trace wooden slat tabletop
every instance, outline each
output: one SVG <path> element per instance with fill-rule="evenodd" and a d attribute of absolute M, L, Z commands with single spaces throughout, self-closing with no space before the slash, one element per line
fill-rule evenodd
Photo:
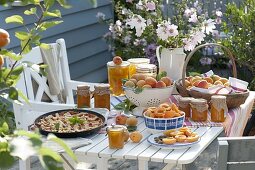
<path fill-rule="evenodd" d="M 176 164 L 187 164 L 193 162 L 208 145 L 223 131 L 223 127 L 204 127 L 192 128 L 192 130 L 198 133 L 201 137 L 201 141 L 193 146 L 188 148 L 182 149 L 161 149 L 151 145 L 148 143 L 147 139 L 150 135 L 145 126 L 144 119 L 140 117 L 138 119 L 139 121 L 137 129 L 141 132 L 143 136 L 143 140 L 139 143 L 134 143 L 129 140 L 125 145 L 123 149 L 110 149 L 108 146 L 108 137 L 104 134 L 99 134 L 95 136 L 91 137 L 93 144 L 82 147 L 76 150 L 75 153 L 80 156 L 85 155 L 100 158 L 108 158 L 129 159 L 160 162 Z M 121 101 L 115 97 L 111 101 L 111 105 L 115 105 Z"/>

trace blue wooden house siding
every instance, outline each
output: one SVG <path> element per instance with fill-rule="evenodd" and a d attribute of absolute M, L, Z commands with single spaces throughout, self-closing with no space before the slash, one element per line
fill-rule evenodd
<path fill-rule="evenodd" d="M 107 61 L 111 60 L 111 55 L 108 51 L 108 46 L 102 37 L 108 30 L 108 26 L 103 24 L 98 23 L 96 16 L 99 11 L 105 14 L 107 19 L 113 18 L 112 0 L 98 0 L 96 9 L 93 7 L 88 0 L 68 0 L 68 3 L 73 7 L 69 9 L 64 9 L 56 5 L 55 7 L 62 10 L 62 18 L 64 22 L 53 28 L 48 29 L 43 35 L 42 42 L 50 43 L 55 41 L 59 38 L 64 38 L 66 42 L 71 78 L 75 80 L 94 82 L 105 82 L 107 79 L 107 72 L 106 65 Z M 5 18 L 14 14 L 23 15 L 24 10 L 30 8 L 30 6 L 25 6 L 23 7 L 0 7 L 0 27 L 7 30 L 10 34 L 11 38 L 11 42 L 8 46 L 9 49 L 13 49 L 15 52 L 19 51 L 19 42 L 14 35 L 15 31 L 24 29 L 22 26 L 14 24 L 5 24 Z M 33 16 L 25 16 L 24 19 L 28 27 L 31 27 L 36 20 Z"/>

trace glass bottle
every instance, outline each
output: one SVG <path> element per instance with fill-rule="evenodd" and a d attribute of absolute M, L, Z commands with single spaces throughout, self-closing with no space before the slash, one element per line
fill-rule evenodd
<path fill-rule="evenodd" d="M 211 121 L 216 122 L 224 122 L 226 115 L 226 114 L 228 110 L 226 102 L 226 96 L 217 95 L 213 95 L 211 98 L 210 104 L 211 120 Z"/>
<path fill-rule="evenodd" d="M 90 98 L 91 100 L 90 86 L 88 85 L 78 85 L 77 88 L 77 107 L 80 108 L 86 107 L 90 107 Z"/>
<path fill-rule="evenodd" d="M 130 63 L 126 61 L 123 61 L 121 65 L 118 65 L 114 64 L 112 61 L 107 63 L 108 71 L 108 79 L 110 86 L 110 90 L 114 96 L 120 96 L 124 95 L 124 92 L 122 88 L 122 79 L 128 79 L 129 75 L 129 67 Z"/>
<path fill-rule="evenodd" d="M 98 84 L 100 85 L 95 85 L 94 88 L 95 88 L 94 93 L 94 107 L 97 108 L 108 108 L 106 109 L 110 110 L 110 86 L 107 84 Z"/>
<path fill-rule="evenodd" d="M 207 100 L 203 99 L 193 99 L 190 104 L 191 106 L 191 108 L 192 112 L 191 117 L 193 121 L 207 121 L 208 111 L 208 107 Z"/>

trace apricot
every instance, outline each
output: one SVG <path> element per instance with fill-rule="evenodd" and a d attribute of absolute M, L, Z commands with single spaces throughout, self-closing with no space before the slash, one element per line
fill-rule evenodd
<path fill-rule="evenodd" d="M 222 85 L 224 84 L 220 81 L 218 80 L 214 82 L 214 85 Z"/>
<path fill-rule="evenodd" d="M 9 33 L 5 30 L 0 28 L 0 48 L 1 48 L 9 44 L 10 42 Z"/>
<path fill-rule="evenodd" d="M 171 130 L 167 130 L 163 132 L 164 135 L 170 137 L 170 133 L 177 131 L 174 129 L 169 129 Z"/>
<path fill-rule="evenodd" d="M 4 59 L 2 55 L 0 55 L 0 70 L 4 64 Z"/>
<path fill-rule="evenodd" d="M 144 113 L 144 115 L 150 117 L 150 116 L 152 112 L 150 110 L 146 110 Z"/>
<path fill-rule="evenodd" d="M 130 132 L 126 131 L 124 133 L 124 142 L 127 142 L 129 138 L 129 133 Z"/>
<path fill-rule="evenodd" d="M 192 87 L 193 86 L 197 87 L 201 80 L 196 80 L 196 81 L 192 83 Z"/>
<path fill-rule="evenodd" d="M 205 80 L 209 83 L 213 84 L 213 79 L 209 77 L 204 77 L 204 81 Z"/>
<path fill-rule="evenodd" d="M 116 116 L 115 120 L 116 124 L 121 125 L 125 125 L 127 120 L 127 117 L 124 115 L 119 115 L 117 116 Z"/>
<path fill-rule="evenodd" d="M 142 88 L 153 88 L 149 85 L 145 84 Z"/>
<path fill-rule="evenodd" d="M 135 87 L 135 85 L 132 81 L 128 80 L 130 81 L 126 81 L 124 85 L 126 87 L 131 87 L 131 88 Z"/>
<path fill-rule="evenodd" d="M 193 77 L 190 81 L 190 82 L 193 86 L 194 82 L 202 80 L 202 78 L 200 77 Z"/>
<path fill-rule="evenodd" d="M 176 143 L 177 140 L 176 139 L 172 137 L 167 137 L 169 138 L 163 138 L 162 141 L 164 144 L 170 145 Z"/>
<path fill-rule="evenodd" d="M 121 65 L 122 61 L 122 58 L 119 56 L 115 56 L 113 59 L 113 63 L 117 65 Z"/>
<path fill-rule="evenodd" d="M 207 81 L 206 80 L 202 80 L 198 83 L 197 87 L 201 88 L 208 89 L 209 86 Z"/>
<path fill-rule="evenodd" d="M 139 80 L 136 85 L 138 85 L 136 86 L 142 88 L 145 84 L 145 80 Z"/>
<path fill-rule="evenodd" d="M 186 80 L 185 81 L 185 87 L 187 87 L 191 85 L 190 81 Z"/>
<path fill-rule="evenodd" d="M 175 105 L 177 104 L 172 103 L 171 106 L 172 110 L 178 113 L 179 112 L 180 112 L 177 106 Z"/>
<path fill-rule="evenodd" d="M 156 88 L 162 88 L 166 87 L 166 84 L 162 81 L 161 80 L 156 83 Z"/>
<path fill-rule="evenodd" d="M 129 81 L 131 81 L 136 85 L 137 84 L 137 80 L 135 79 L 129 79 Z"/>
<path fill-rule="evenodd" d="M 169 111 L 165 111 L 164 118 L 173 118 L 175 115 L 175 111 L 171 110 Z"/>
<path fill-rule="evenodd" d="M 136 79 L 134 80 L 138 81 L 138 75 L 140 74 L 133 74 L 131 77 L 131 79 Z"/>
<path fill-rule="evenodd" d="M 229 87 L 231 85 L 229 84 L 231 83 L 228 82 L 224 83 L 225 88 L 226 87 Z"/>
<path fill-rule="evenodd" d="M 171 79 L 168 77 L 163 77 L 159 80 L 164 82 L 166 86 L 170 86 L 172 83 Z"/>
<path fill-rule="evenodd" d="M 145 80 L 147 76 L 142 74 L 138 74 L 137 79 L 137 81 L 141 80 Z"/>
<path fill-rule="evenodd" d="M 132 116 L 132 117 L 127 118 L 126 122 L 127 126 L 136 126 L 138 123 L 138 119 L 136 117 Z"/>
<path fill-rule="evenodd" d="M 130 138 L 132 142 L 137 143 L 139 143 L 142 139 L 143 137 L 141 133 L 137 131 L 132 132 L 129 136 L 129 138 Z"/>
<path fill-rule="evenodd" d="M 228 82 L 228 79 L 224 78 L 220 78 L 219 81 L 220 81 L 224 84 Z"/>
<path fill-rule="evenodd" d="M 221 77 L 217 75 L 212 75 L 211 78 L 212 78 L 214 82 L 220 79 Z"/>
<path fill-rule="evenodd" d="M 169 104 L 167 103 L 163 103 L 159 105 L 159 107 L 168 108 L 169 106 Z"/>
<path fill-rule="evenodd" d="M 146 84 L 152 86 L 150 87 L 155 88 L 156 87 L 156 83 L 157 83 L 156 79 L 155 79 L 151 77 L 147 77 L 145 80 L 145 82 Z"/>

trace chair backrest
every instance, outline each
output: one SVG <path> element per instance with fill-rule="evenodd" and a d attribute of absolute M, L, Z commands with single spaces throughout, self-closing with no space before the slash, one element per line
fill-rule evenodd
<path fill-rule="evenodd" d="M 254 170 L 255 168 L 255 136 L 251 136 L 253 137 L 219 137 L 218 140 L 219 147 L 218 148 L 217 159 L 218 165 L 218 170 Z"/>
<path fill-rule="evenodd" d="M 26 97 L 30 100 L 39 102 L 44 100 L 46 96 L 51 102 L 58 103 L 59 101 L 58 97 L 55 95 L 50 94 L 49 86 L 48 86 L 47 82 L 47 78 L 39 74 L 30 68 L 28 67 L 24 69 L 24 70 L 19 81 L 18 82 L 16 87 L 23 92 Z M 55 61 L 57 61 L 59 66 L 60 66 L 59 75 L 61 75 L 57 78 L 62 82 L 64 87 L 67 87 L 66 82 L 70 81 L 70 76 L 67 56 L 66 47 L 64 39 L 58 39 L 56 42 L 51 44 L 52 46 L 56 46 L 58 50 L 53 52 L 60 53 L 55 56 L 59 56 L 59 58 Z M 26 61 L 37 64 L 43 64 L 43 60 L 40 48 L 38 47 L 34 47 L 31 52 L 27 53 L 29 54 L 24 55 L 24 58 L 20 61 Z M 73 91 L 67 88 L 64 88 L 65 90 L 67 100 L 66 103 L 74 103 L 73 98 Z M 6 61 L 8 68 L 12 65 L 12 61 Z"/>

